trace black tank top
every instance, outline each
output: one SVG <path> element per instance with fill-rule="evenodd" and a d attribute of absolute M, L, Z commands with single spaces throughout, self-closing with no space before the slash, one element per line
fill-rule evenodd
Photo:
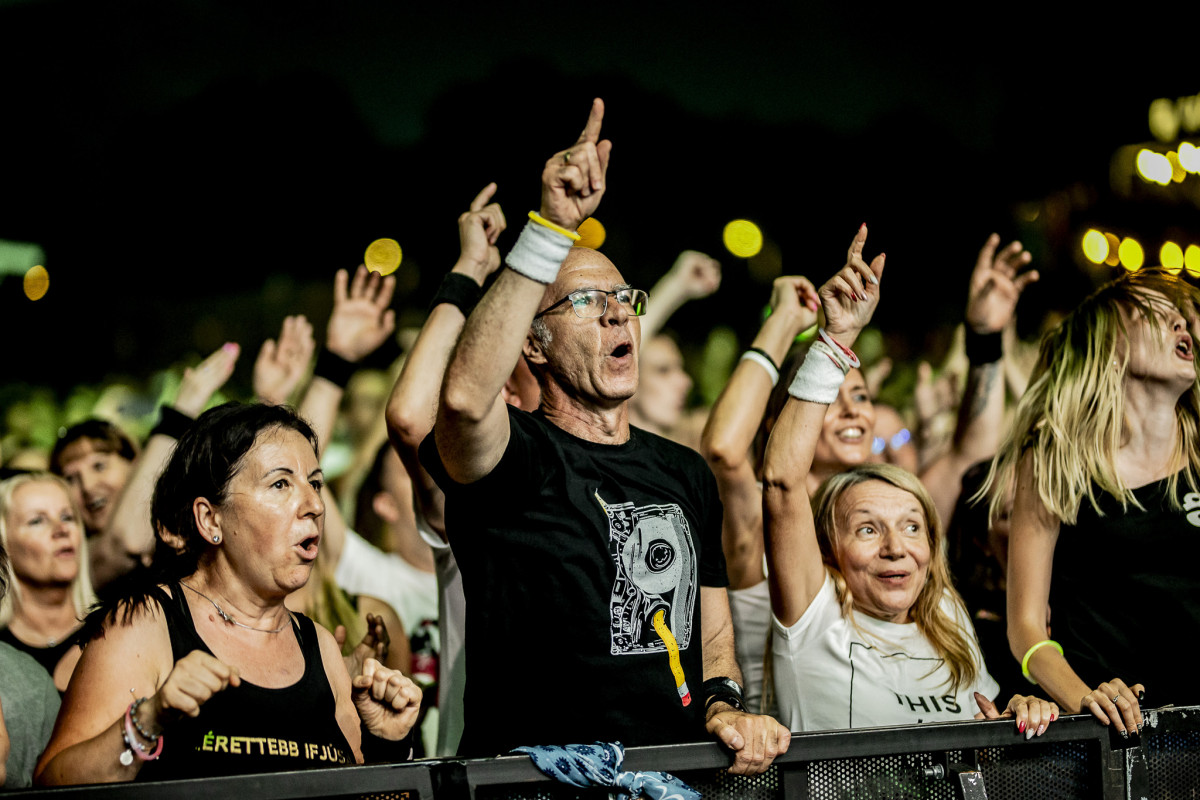
<path fill-rule="evenodd" d="M 1144 510 L 1131 505 L 1124 510 L 1117 499 L 1094 486 L 1103 516 L 1085 499 L 1081 504 L 1075 526 L 1062 524 L 1055 549 L 1050 597 L 1051 637 L 1061 643 L 1069 664 L 1090 688 L 1113 678 L 1145 685 L 1147 703 L 1154 708 L 1169 703 L 1180 705 L 1200 702 L 1195 679 L 1195 659 L 1187 654 L 1200 632 L 1200 493 L 1190 493 L 1184 475 L 1177 480 L 1182 509 L 1171 509 L 1166 478 L 1133 491 Z"/>
<path fill-rule="evenodd" d="M 16 638 L 9 628 L 2 628 L 0 632 L 0 641 L 4 642 L 34 658 L 53 677 L 59 662 L 76 642 L 74 633 L 68 636 L 64 641 L 50 647 L 37 647 L 26 643 Z"/>
<path fill-rule="evenodd" d="M 305 669 L 302 679 L 288 687 L 276 689 L 259 687 L 243 680 L 238 687 L 229 687 L 213 696 L 202 706 L 198 718 L 184 717 L 165 731 L 161 758 L 144 763 L 137 780 L 163 780 L 289 770 L 354 763 L 353 753 L 335 718 L 335 700 L 324 669 L 315 626 L 306 616 L 294 613 L 292 625 L 304 657 Z M 198 634 L 178 583 L 170 586 L 172 596 L 164 609 L 175 662 L 194 650 L 213 653 Z"/>

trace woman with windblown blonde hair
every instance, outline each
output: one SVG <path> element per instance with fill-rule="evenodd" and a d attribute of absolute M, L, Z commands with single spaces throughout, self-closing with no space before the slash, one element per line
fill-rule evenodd
<path fill-rule="evenodd" d="M 0 541 L 9 553 L 10 591 L 0 604 L 0 640 L 34 657 L 51 675 L 59 692 L 65 691 L 81 651 L 72 638 L 95 599 L 92 589 L 82 520 L 64 480 L 48 473 L 34 473 L 10 478 L 0 483 Z"/>
<path fill-rule="evenodd" d="M 992 704 L 1000 688 L 988 674 L 963 603 L 951 585 L 943 534 L 934 501 L 916 477 L 893 465 L 863 465 L 825 480 L 809 506 L 807 481 L 828 404 L 834 400 L 855 358 L 850 348 L 871 317 L 879 297 L 882 255 L 868 265 L 861 256 L 867 233 L 863 227 L 852 244 L 846 265 L 818 291 L 827 322 L 788 389 L 791 395 L 770 435 L 764 465 L 764 523 L 773 624 L 773 669 L 781 718 L 793 731 L 852 728 L 1014 716 L 1017 728 L 1028 737 L 1042 733 L 1057 713 L 1056 705 L 1034 697 L 1014 696 L 1002 713 Z"/>
<path fill-rule="evenodd" d="M 1087 710 L 1126 736 L 1144 724 L 1140 708 L 1144 689 L 1159 703 L 1195 703 L 1200 697 L 1191 678 L 1195 667 L 1177 645 L 1200 633 L 1200 514 L 1191 511 L 1200 507 L 1200 388 L 1197 383 L 1193 334 L 1199 292 L 1183 280 L 1159 270 L 1144 270 L 1123 277 L 1099 289 L 1042 340 L 1037 367 L 988 480 L 993 515 L 1014 495 L 1009 556 L 1008 609 L 1010 646 L 1025 673 L 1071 713 Z"/>

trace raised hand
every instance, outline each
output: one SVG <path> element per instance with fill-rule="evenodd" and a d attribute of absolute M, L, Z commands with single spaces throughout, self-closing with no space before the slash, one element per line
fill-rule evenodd
<path fill-rule="evenodd" d="M 1000 241 L 999 234 L 992 233 L 981 249 L 970 282 L 965 322 L 977 333 L 992 333 L 1001 331 L 1013 316 L 1017 302 L 1023 290 L 1031 283 L 1039 280 L 1039 273 L 1034 269 L 1018 276 L 1018 271 L 1032 260 L 1031 254 L 1024 250 L 1020 242 L 1014 241 L 997 254 L 996 250 Z"/>
<path fill-rule="evenodd" d="M 500 234 L 505 230 L 507 223 L 499 204 L 490 202 L 498 186 L 493 182 L 484 188 L 473 200 L 468 211 L 458 217 L 461 254 L 455 270 L 469 275 L 482 284 L 485 279 L 499 268 L 501 261 L 499 250 L 496 243 Z"/>
<path fill-rule="evenodd" d="M 198 716 L 201 706 L 217 693 L 231 686 L 240 686 L 240 679 L 237 669 L 200 650 L 194 650 L 175 663 L 171 672 L 156 694 L 143 704 L 140 719 L 151 733 L 157 733 L 168 727 L 175 720 L 184 715 L 194 717 Z"/>
<path fill-rule="evenodd" d="M 772 316 L 783 315 L 792 321 L 797 334 L 811 327 L 816 323 L 821 300 L 820 296 L 810 280 L 802 276 L 782 276 L 774 280 L 769 303 Z"/>
<path fill-rule="evenodd" d="M 389 308 L 395 288 L 395 276 L 383 277 L 360 264 L 351 284 L 346 270 L 338 270 L 335 277 L 334 304 L 327 328 L 326 345 L 330 351 L 350 362 L 358 362 L 382 345 L 395 329 L 395 312 Z"/>
<path fill-rule="evenodd" d="M 267 339 L 263 344 L 254 365 L 253 386 L 256 397 L 266 404 L 277 405 L 285 404 L 295 388 L 304 375 L 315 348 L 312 327 L 304 315 L 285 317 L 278 340 Z"/>
<path fill-rule="evenodd" d="M 390 636 L 382 616 L 367 613 L 366 617 L 367 625 L 367 632 L 349 655 L 344 657 L 349 675 L 359 675 L 367 659 L 373 658 L 381 662 L 386 661 L 390 651 Z M 343 647 L 347 636 L 345 626 L 339 625 L 333 633 L 340 649 Z"/>
<path fill-rule="evenodd" d="M 353 678 L 353 701 L 363 724 L 373 734 L 381 738 L 396 741 L 404 738 L 415 724 L 420 711 L 422 691 L 415 683 L 398 671 L 388 669 L 372 658 L 368 658 L 363 664 L 362 672 Z"/>
<path fill-rule="evenodd" d="M 174 402 L 174 408 L 189 416 L 196 417 L 201 413 L 214 393 L 224 385 L 232 374 L 241 349 L 236 343 L 228 342 L 211 354 L 197 366 L 186 369 Z"/>
<path fill-rule="evenodd" d="M 819 293 L 826 318 L 825 331 L 846 347 L 850 347 L 861 331 L 870 320 L 879 301 L 879 282 L 884 268 L 885 254 L 879 254 L 868 265 L 863 256 L 863 250 L 867 237 L 867 227 L 864 222 L 857 232 L 848 251 L 846 264 L 820 288 Z"/>
<path fill-rule="evenodd" d="M 584 129 L 576 143 L 569 148 L 558 152 L 547 161 L 542 174 L 543 189 L 540 214 L 545 218 L 569 230 L 574 230 L 595 211 L 606 188 L 605 179 L 612 147 L 611 141 L 599 139 L 604 110 L 603 100 L 596 98 Z"/>
<path fill-rule="evenodd" d="M 721 280 L 721 267 L 718 261 L 703 253 L 692 250 L 684 250 L 678 257 L 664 279 L 678 285 L 680 291 L 685 301 L 695 300 L 711 295 L 719 288 Z"/>

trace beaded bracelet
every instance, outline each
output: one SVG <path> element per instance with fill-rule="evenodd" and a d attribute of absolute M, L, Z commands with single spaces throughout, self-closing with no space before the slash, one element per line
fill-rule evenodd
<path fill-rule="evenodd" d="M 1060 655 L 1064 655 L 1064 651 L 1060 644 L 1053 640 L 1047 639 L 1037 642 L 1027 650 L 1021 662 L 1021 670 L 1024 677 L 1036 686 L 1037 682 L 1031 675 L 1028 668 L 1030 660 L 1034 653 L 1046 645 L 1051 645 L 1058 651 Z"/>
<path fill-rule="evenodd" d="M 142 761 L 149 761 L 156 760 L 161 755 L 165 737 L 161 734 L 156 737 L 156 745 L 153 751 L 147 755 L 145 746 L 136 740 L 131 714 L 131 710 L 138 701 L 134 701 L 126 711 L 124 716 L 125 740 L 127 746 L 132 745 L 132 749 L 128 749 L 121 755 L 121 763 L 127 766 L 132 762 L 126 755 L 130 752 Z"/>

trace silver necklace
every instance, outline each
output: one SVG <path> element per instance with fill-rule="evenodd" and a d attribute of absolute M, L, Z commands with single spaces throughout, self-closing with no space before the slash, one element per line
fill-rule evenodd
<path fill-rule="evenodd" d="M 214 600 L 198 590 L 180 580 L 180 584 L 210 602 L 224 621 L 249 630 L 270 634 L 276 634 L 281 632 L 289 626 L 287 622 L 278 628 L 274 629 L 262 629 L 250 626 L 237 621 L 221 608 L 219 604 Z"/>

